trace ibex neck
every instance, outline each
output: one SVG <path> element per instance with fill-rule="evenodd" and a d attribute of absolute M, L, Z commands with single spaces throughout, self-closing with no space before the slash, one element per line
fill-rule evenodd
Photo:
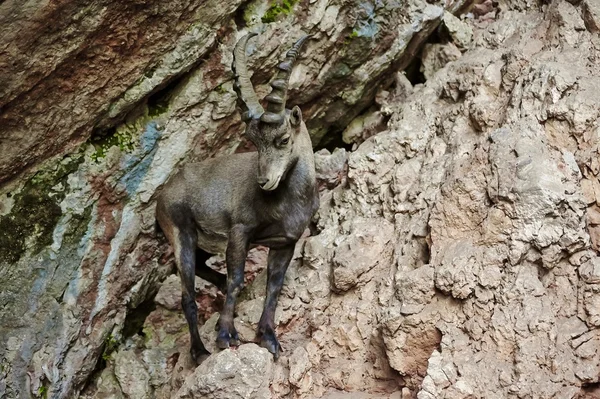
<path fill-rule="evenodd" d="M 287 190 L 300 195 L 305 195 L 308 191 L 312 192 L 316 184 L 316 177 L 312 144 L 309 136 L 307 132 L 303 132 L 298 138 L 297 147 L 297 159 L 295 163 L 288 172 L 285 180 L 287 188 Z"/>

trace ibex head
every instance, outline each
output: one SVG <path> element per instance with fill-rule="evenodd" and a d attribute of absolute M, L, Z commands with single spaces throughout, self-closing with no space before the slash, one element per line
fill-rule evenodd
<path fill-rule="evenodd" d="M 257 181 L 261 188 L 266 191 L 275 190 L 283 179 L 290 168 L 298 160 L 298 149 L 295 145 L 301 133 L 305 133 L 306 129 L 299 106 L 294 106 L 291 111 L 285 108 L 289 78 L 299 50 L 303 44 L 311 35 L 305 36 L 298 40 L 287 53 L 284 61 L 278 65 L 277 74 L 271 83 L 272 92 L 264 98 L 268 103 L 266 112 L 259 102 L 248 75 L 246 63 L 246 45 L 248 40 L 257 34 L 249 33 L 237 43 L 234 52 L 233 70 L 236 78 L 234 86 L 239 100 L 239 105 L 242 111 L 242 120 L 246 122 L 246 134 L 257 148 L 258 152 L 258 166 Z"/>

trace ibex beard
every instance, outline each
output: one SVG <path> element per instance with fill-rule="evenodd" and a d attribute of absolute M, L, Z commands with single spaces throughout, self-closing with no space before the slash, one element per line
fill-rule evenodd
<path fill-rule="evenodd" d="M 252 246 L 263 245 L 269 248 L 267 267 L 267 287 L 263 312 L 258 325 L 257 341 L 277 358 L 281 349 L 275 333 L 274 314 L 286 271 L 293 255 L 295 246 L 319 206 L 319 201 L 311 141 L 300 110 L 297 106 L 288 111 L 285 107 L 289 77 L 299 50 L 310 36 L 306 36 L 297 41 L 288 52 L 271 84 L 272 92 L 266 96 L 267 110 L 263 109 L 251 84 L 246 65 L 246 44 L 254 34 L 248 34 L 237 43 L 234 52 L 235 87 L 246 128 L 246 135 L 256 146 L 257 152 L 238 154 L 185 165 L 165 186 L 158 198 L 156 216 L 159 224 L 173 248 L 182 286 L 182 307 L 190 330 L 192 358 L 198 363 L 209 354 L 199 336 L 195 292 L 195 274 L 213 284 L 226 294 L 225 302 L 217 324 L 217 347 L 224 348 L 240 344 L 234 324 L 235 303 L 244 283 L 244 268 L 248 250 Z M 226 258 L 227 275 L 217 272 L 205 264 L 207 254 L 224 253 Z"/>

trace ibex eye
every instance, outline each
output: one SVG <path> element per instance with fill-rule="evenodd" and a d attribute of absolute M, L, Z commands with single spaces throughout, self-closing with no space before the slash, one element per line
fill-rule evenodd
<path fill-rule="evenodd" d="M 287 138 L 282 139 L 280 143 L 282 144 L 280 145 L 287 145 L 289 141 L 289 137 L 285 137 Z"/>

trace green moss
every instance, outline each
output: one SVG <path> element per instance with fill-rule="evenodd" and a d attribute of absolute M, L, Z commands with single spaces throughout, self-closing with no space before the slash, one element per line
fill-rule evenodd
<path fill-rule="evenodd" d="M 153 330 L 145 325 L 144 324 L 142 331 L 143 331 L 144 343 L 144 344 L 148 345 L 147 344 L 152 341 L 153 337 Z"/>
<path fill-rule="evenodd" d="M 103 351 L 102 358 L 104 361 L 108 361 L 111 357 L 112 353 L 116 350 L 119 344 L 119 342 L 111 333 L 105 340 L 104 345 L 104 349 Z"/>
<path fill-rule="evenodd" d="M 53 167 L 44 169 L 35 174 L 25 185 L 21 191 L 14 196 L 14 205 L 8 214 L 0 217 L 0 262 L 13 263 L 17 262 L 30 244 L 35 254 L 52 243 L 53 239 L 52 235 L 54 228 L 62 214 L 59 204 L 64 199 L 68 175 L 76 170 L 83 159 L 83 155 L 80 153 L 70 157 L 67 157 Z"/>
<path fill-rule="evenodd" d="M 72 214 L 68 227 L 63 238 L 63 243 L 78 243 L 88 229 L 88 225 L 92 217 L 92 206 L 87 206 L 81 214 Z"/>
<path fill-rule="evenodd" d="M 257 6 L 256 2 L 250 2 L 247 4 L 242 6 L 243 8 L 243 19 L 247 26 L 253 25 L 259 22 L 259 18 L 257 14 Z"/>
<path fill-rule="evenodd" d="M 260 20 L 264 23 L 271 23 L 275 21 L 279 15 L 287 15 L 291 13 L 295 4 L 299 1 L 297 0 L 275 0 L 268 9 Z"/>
<path fill-rule="evenodd" d="M 353 40 L 360 36 L 359 32 L 355 29 L 353 29 L 350 34 L 347 35 L 343 43 L 344 46 L 347 46 L 351 44 Z"/>
<path fill-rule="evenodd" d="M 45 399 L 46 397 L 47 399 L 47 388 L 44 386 L 40 386 L 38 389 L 37 396 Z"/>
<path fill-rule="evenodd" d="M 356 38 L 362 37 L 362 36 L 359 31 L 355 28 L 348 34 L 344 40 L 344 46 L 348 46 L 351 45 Z"/>
<path fill-rule="evenodd" d="M 223 84 L 219 84 L 221 85 L 218 85 L 215 89 L 216 92 L 220 94 L 224 94 L 228 92 L 227 91 L 223 86 Z"/>
<path fill-rule="evenodd" d="M 158 103 L 148 108 L 148 115 L 153 118 L 159 116 L 164 113 L 168 111 L 169 108 L 167 104 Z"/>
<path fill-rule="evenodd" d="M 98 136 L 93 136 L 90 141 L 96 150 L 91 156 L 92 160 L 96 162 L 105 157 L 109 149 L 117 145 L 121 151 L 130 152 L 134 149 L 133 134 L 132 129 L 128 129 L 124 124 L 121 128 L 112 130 L 109 134 Z"/>
<path fill-rule="evenodd" d="M 138 136 L 144 131 L 145 127 L 149 122 L 166 113 L 169 109 L 169 104 L 168 97 L 162 97 L 153 98 L 142 111 L 142 115 L 130 122 L 124 123 L 115 128 L 110 129 L 106 132 L 93 134 L 88 143 L 93 145 L 96 151 L 90 156 L 94 162 L 99 163 L 101 159 L 105 158 L 109 150 L 113 147 L 118 147 L 121 152 L 130 153 L 134 150 Z"/>

